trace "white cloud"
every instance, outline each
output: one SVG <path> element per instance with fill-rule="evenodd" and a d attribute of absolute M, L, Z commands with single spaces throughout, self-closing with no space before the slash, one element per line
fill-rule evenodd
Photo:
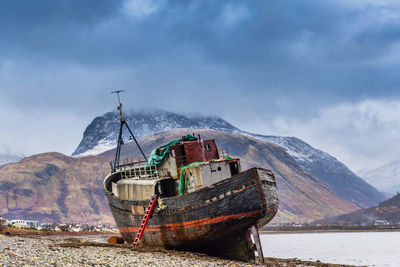
<path fill-rule="evenodd" d="M 336 157 L 347 165 L 354 171 L 372 169 L 400 158 L 400 101 L 384 100 L 365 100 L 360 102 L 350 103 L 345 103 L 323 109 L 311 119 L 300 119 L 285 117 L 274 117 L 269 123 L 258 121 L 252 125 L 246 125 L 254 132 L 258 132 L 262 131 L 266 134 L 271 134 L 293 136 L 297 137 L 307 142 L 313 146 L 327 152 Z"/>
<path fill-rule="evenodd" d="M 131 17 L 139 19 L 150 15 L 158 10 L 163 5 L 163 1 L 149 0 L 126 0 L 123 5 L 122 10 L 124 13 Z"/>
<path fill-rule="evenodd" d="M 1 148 L 0 153 L 24 154 L 26 156 L 39 153 L 54 151 L 69 154 L 73 152 L 74 148 L 78 145 L 83 132 L 78 132 L 74 129 L 84 129 L 87 123 L 87 119 L 83 119 L 79 114 L 72 114 L 69 112 L 49 112 L 34 110 L 28 112 L 24 112 L 14 106 L 1 101 L 0 109 L 0 113 L 3 114 L 0 120 L 2 127 L 0 132 Z"/>

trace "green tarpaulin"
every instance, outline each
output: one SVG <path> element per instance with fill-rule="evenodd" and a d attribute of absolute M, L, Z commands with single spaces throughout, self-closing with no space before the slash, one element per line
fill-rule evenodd
<path fill-rule="evenodd" d="M 168 157 L 170 149 L 170 147 L 174 145 L 179 143 L 179 142 L 184 140 L 182 139 L 177 139 L 179 140 L 175 140 L 163 145 L 153 150 L 151 153 L 147 163 L 147 166 L 153 165 L 157 165 L 161 163 L 164 159 Z M 185 140 L 197 140 L 197 138 L 189 134 L 188 133 Z"/>

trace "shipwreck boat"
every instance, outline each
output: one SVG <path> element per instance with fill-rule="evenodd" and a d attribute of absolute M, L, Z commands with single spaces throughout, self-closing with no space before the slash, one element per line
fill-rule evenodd
<path fill-rule="evenodd" d="M 254 252 L 249 237 L 249 228 L 261 227 L 269 222 L 276 214 L 278 207 L 278 199 L 274 175 L 270 170 L 259 168 L 252 168 L 242 172 L 240 158 L 232 158 L 218 149 L 214 140 L 202 140 L 200 136 L 187 135 L 153 150 L 148 160 L 138 144 L 145 161 L 119 164 L 122 141 L 122 127 L 126 125 L 133 139 L 137 142 L 123 117 L 121 103 L 118 108 L 121 116 L 120 132 L 114 161 L 111 165 L 112 171 L 104 180 L 104 188 L 110 208 L 120 233 L 127 243 L 146 245 L 201 252 L 211 255 L 247 261 L 254 258 Z"/>

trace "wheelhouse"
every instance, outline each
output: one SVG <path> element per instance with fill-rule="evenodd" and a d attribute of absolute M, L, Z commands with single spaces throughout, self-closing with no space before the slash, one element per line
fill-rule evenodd
<path fill-rule="evenodd" d="M 214 139 L 206 140 L 202 140 L 199 136 L 187 135 L 178 140 L 173 141 L 158 148 L 153 151 L 148 161 L 137 162 L 124 164 L 116 167 L 114 172 L 107 176 L 104 182 L 106 190 L 121 199 L 142 201 L 140 200 L 149 200 L 155 193 L 161 197 L 170 197 L 190 193 L 211 185 L 228 178 L 241 172 L 240 159 L 229 157 L 225 151 L 218 149 Z"/>

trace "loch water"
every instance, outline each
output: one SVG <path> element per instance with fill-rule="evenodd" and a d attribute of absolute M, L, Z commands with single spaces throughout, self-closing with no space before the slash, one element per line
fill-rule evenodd
<path fill-rule="evenodd" d="M 264 257 L 289 258 L 296 258 L 302 260 L 319 261 L 327 263 L 356 265 L 371 266 L 400 266 L 400 232 L 331 232 L 329 233 L 297 233 L 261 234 L 260 236 L 263 249 Z"/>

